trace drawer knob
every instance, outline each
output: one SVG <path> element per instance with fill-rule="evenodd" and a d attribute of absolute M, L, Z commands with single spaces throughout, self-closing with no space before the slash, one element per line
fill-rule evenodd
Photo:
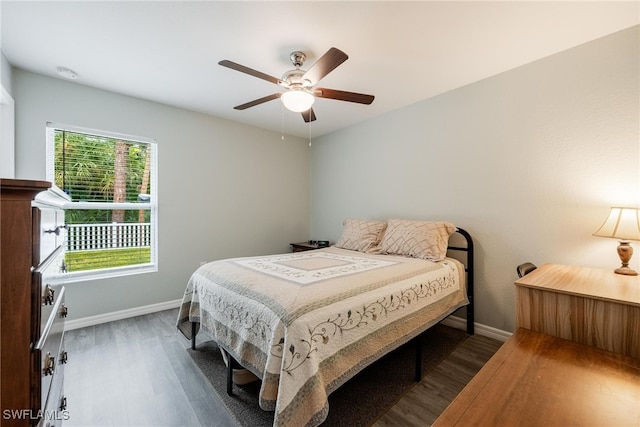
<path fill-rule="evenodd" d="M 53 375 L 55 368 L 55 358 L 51 356 L 50 352 L 46 352 L 48 353 L 45 355 L 43 372 L 44 376 Z"/>
<path fill-rule="evenodd" d="M 43 305 L 52 305 L 54 301 L 55 294 L 55 290 L 52 288 L 47 284 L 43 293 Z"/>
<path fill-rule="evenodd" d="M 68 354 L 66 350 L 63 350 L 61 354 L 60 355 L 60 364 L 66 364 L 68 361 Z"/>
<path fill-rule="evenodd" d="M 61 235 L 60 234 L 60 230 L 66 228 L 66 225 L 59 225 L 61 226 L 57 226 L 53 229 L 44 230 L 44 233 L 50 234 L 54 234 L 57 236 Z"/>
<path fill-rule="evenodd" d="M 66 305 L 62 304 L 60 312 L 60 317 L 62 318 L 66 318 L 68 315 L 68 308 Z"/>

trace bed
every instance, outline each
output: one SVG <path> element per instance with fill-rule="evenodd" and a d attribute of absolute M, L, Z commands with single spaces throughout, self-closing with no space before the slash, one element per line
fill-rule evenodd
<path fill-rule="evenodd" d="M 261 409 L 275 411 L 274 426 L 320 425 L 329 412 L 327 396 L 365 367 L 389 352 L 414 339 L 461 307 L 467 306 L 467 332 L 473 335 L 473 243 L 469 233 L 446 222 L 394 220 L 382 221 L 345 219 L 341 236 L 334 246 L 311 251 L 221 260 L 205 264 L 195 271 L 187 283 L 176 326 L 195 345 L 196 334 L 203 327 L 232 359 L 261 379 L 259 401 Z M 451 252 L 463 252 L 463 257 L 452 258 Z"/>

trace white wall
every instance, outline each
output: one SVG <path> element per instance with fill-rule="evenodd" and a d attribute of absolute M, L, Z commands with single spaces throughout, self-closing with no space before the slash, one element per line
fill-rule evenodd
<path fill-rule="evenodd" d="M 202 261 L 238 256 L 288 252 L 289 242 L 309 239 L 309 147 L 305 140 L 288 136 L 283 142 L 279 134 L 189 111 L 112 93 L 20 70 L 14 70 L 13 83 L 16 112 L 16 177 L 26 179 L 45 179 L 45 125 L 47 121 L 153 138 L 158 142 L 159 272 L 98 281 L 69 284 L 67 288 L 67 298 L 71 320 L 173 300 L 181 297 L 188 278 Z"/>
<path fill-rule="evenodd" d="M 438 219 L 449 220 L 473 234 L 477 250 L 476 321 L 503 330 L 514 331 L 514 294 L 515 266 L 527 260 L 539 265 L 546 262 L 591 266 L 612 269 L 619 266 L 615 240 L 591 237 L 607 216 L 610 206 L 623 205 L 640 206 L 639 30 L 635 27 L 441 95 L 314 141 L 311 162 L 311 233 L 316 239 L 338 239 L 344 217 Z M 635 243 L 636 253 L 631 266 L 640 271 L 640 248 Z"/>

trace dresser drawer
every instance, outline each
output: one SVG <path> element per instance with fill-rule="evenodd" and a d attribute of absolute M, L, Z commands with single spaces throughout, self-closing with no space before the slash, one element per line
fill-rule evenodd
<path fill-rule="evenodd" d="M 49 400 L 47 403 L 47 407 L 44 411 L 43 416 L 38 424 L 38 427 L 60 427 L 64 421 L 69 419 L 71 415 L 67 409 L 67 399 L 64 395 L 64 385 L 61 380 L 59 384 L 51 384 L 51 391 L 49 394 Z"/>
<path fill-rule="evenodd" d="M 53 378 L 43 414 L 43 418 L 39 422 L 38 427 L 57 427 L 61 426 L 63 421 L 69 419 L 70 415 L 66 408 L 67 403 L 64 394 L 64 377 L 59 370 Z M 63 343 L 62 347 L 64 347 L 64 338 Z"/>
<path fill-rule="evenodd" d="M 33 351 L 34 375 L 39 375 L 40 379 L 39 390 L 36 383 L 36 389 L 33 396 L 34 402 L 32 402 L 35 410 L 44 408 L 51 389 L 52 384 L 62 381 L 64 371 L 64 367 L 67 358 L 63 343 L 64 333 L 64 326 L 66 315 L 66 308 L 64 304 L 65 298 L 65 288 L 62 287 L 48 319 L 42 334 Z"/>
<path fill-rule="evenodd" d="M 44 208 L 40 208 L 40 215 L 41 219 L 40 224 L 40 260 L 44 260 L 59 246 L 65 244 L 66 240 L 66 231 L 64 211 L 56 209 Z"/>
<path fill-rule="evenodd" d="M 59 246 L 33 271 L 33 296 L 32 307 L 35 314 L 34 330 L 32 331 L 33 337 L 33 342 L 37 342 L 43 334 L 45 328 L 61 294 L 61 290 L 63 286 L 62 280 L 66 271 L 65 260 L 65 252 L 63 246 Z"/>

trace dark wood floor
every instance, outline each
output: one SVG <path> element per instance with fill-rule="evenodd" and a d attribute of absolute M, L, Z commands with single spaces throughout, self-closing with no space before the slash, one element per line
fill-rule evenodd
<path fill-rule="evenodd" d="M 69 420 L 64 421 L 64 426 L 205 426 L 225 427 L 236 425 L 228 415 L 209 384 L 186 352 L 189 342 L 174 328 L 178 310 L 176 309 L 65 332 L 66 348 L 69 354 L 69 361 L 65 368 L 65 394 L 68 399 Z M 375 427 L 398 426 L 428 426 L 500 346 L 501 342 L 477 335 L 468 339 L 381 418 L 376 422 Z"/>
<path fill-rule="evenodd" d="M 395 405 L 376 422 L 372 427 L 387 427 L 391 426 L 414 427 L 422 427 L 431 425 L 457 395 L 499 348 L 504 342 L 477 335 L 471 336 L 435 368 L 424 376 L 421 382 L 415 386 Z"/>

